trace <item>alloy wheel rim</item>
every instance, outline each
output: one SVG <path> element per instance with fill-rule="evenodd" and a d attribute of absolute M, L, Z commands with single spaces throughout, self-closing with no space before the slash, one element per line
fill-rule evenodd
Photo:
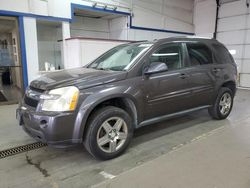
<path fill-rule="evenodd" d="M 219 107 L 220 113 L 223 115 L 227 115 L 230 111 L 232 103 L 232 98 L 230 94 L 228 93 L 224 93 L 221 98 L 220 100 Z"/>
<path fill-rule="evenodd" d="M 122 118 L 118 117 L 111 117 L 102 123 L 102 124 L 98 130 L 97 135 L 97 143 L 99 148 L 103 151 L 107 153 L 112 153 L 118 151 L 125 143 L 127 139 L 128 133 L 128 128 L 126 123 Z"/>

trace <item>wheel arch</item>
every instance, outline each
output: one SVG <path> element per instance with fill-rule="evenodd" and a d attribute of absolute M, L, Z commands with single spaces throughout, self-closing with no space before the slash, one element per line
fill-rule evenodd
<path fill-rule="evenodd" d="M 126 111 L 131 117 L 133 121 L 133 125 L 135 129 L 136 128 L 138 124 L 139 120 L 138 119 L 139 115 L 137 105 L 134 99 L 130 95 L 126 94 L 117 94 L 119 95 L 115 95 L 104 97 L 100 100 L 95 101 L 92 105 L 87 108 L 89 109 L 85 111 L 82 120 L 78 126 L 80 126 L 78 130 L 79 131 L 78 136 L 78 137 L 82 137 L 84 139 L 88 126 L 88 122 L 91 116 L 92 115 L 93 115 L 95 111 L 103 107 L 108 106 L 113 106 L 118 107 Z M 80 114 L 82 113 L 80 112 L 79 112 Z"/>
<path fill-rule="evenodd" d="M 226 87 L 230 89 L 233 93 L 233 96 L 235 96 L 236 90 L 236 83 L 234 81 L 230 80 L 231 81 L 227 81 L 222 84 L 221 87 Z"/>

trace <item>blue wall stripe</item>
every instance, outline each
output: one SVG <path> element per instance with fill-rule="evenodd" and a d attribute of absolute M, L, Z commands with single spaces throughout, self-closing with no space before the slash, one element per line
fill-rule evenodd
<path fill-rule="evenodd" d="M 68 22 L 72 19 L 64 18 L 49 16 L 45 16 L 28 13 L 25 13 L 12 11 L 0 10 L 0 14 L 2 15 L 11 16 L 9 15 L 14 16 L 20 17 L 18 16 L 27 17 L 32 17 L 38 19 L 48 20 L 53 21 L 63 21 Z"/>
<path fill-rule="evenodd" d="M 71 16 L 72 20 L 70 21 L 73 21 L 74 17 L 74 9 L 83 9 L 95 11 L 106 12 L 110 13 L 123 15 L 131 17 L 130 18 L 130 24 L 129 28 L 133 29 L 149 31 L 162 32 L 178 34 L 190 35 L 194 35 L 194 33 L 188 32 L 177 31 L 171 30 L 158 29 L 154 28 L 141 27 L 137 26 L 133 26 L 132 22 L 132 18 L 131 13 L 123 12 L 122 11 L 110 10 L 99 8 L 93 7 L 82 5 L 71 3 Z"/>
<path fill-rule="evenodd" d="M 137 26 L 133 26 L 132 21 L 132 16 L 130 16 L 130 28 L 133 29 L 142 30 L 149 31 L 162 32 L 171 33 L 178 34 L 191 35 L 195 35 L 194 33 L 188 32 L 177 31 L 171 30 L 159 29 L 153 28 L 141 27 Z"/>
<path fill-rule="evenodd" d="M 130 28 L 133 29 L 139 30 L 152 31 L 159 32 L 172 33 L 177 34 L 190 35 L 194 35 L 194 33 L 186 32 L 177 31 L 169 30 L 160 29 L 148 28 L 144 27 L 132 26 L 131 24 Z"/>
<path fill-rule="evenodd" d="M 21 16 L 18 17 L 19 22 L 19 26 L 20 40 L 21 55 L 22 63 L 22 69 L 23 81 L 24 89 L 26 89 L 28 85 L 28 80 L 27 65 L 26 50 L 25 37 L 24 32 L 24 28 L 23 17 Z"/>

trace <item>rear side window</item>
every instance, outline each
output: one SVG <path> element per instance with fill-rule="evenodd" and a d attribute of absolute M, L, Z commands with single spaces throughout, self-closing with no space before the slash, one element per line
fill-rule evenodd
<path fill-rule="evenodd" d="M 192 66 L 203 65 L 207 64 L 211 64 L 212 62 L 212 53 L 210 49 L 205 45 L 200 43 L 188 43 L 186 44 L 190 60 L 191 67 Z"/>
<path fill-rule="evenodd" d="M 216 54 L 216 58 L 219 64 L 220 63 L 232 63 L 233 65 L 234 61 L 233 58 L 229 52 L 225 47 L 221 45 L 213 44 L 214 49 L 215 47 Z"/>

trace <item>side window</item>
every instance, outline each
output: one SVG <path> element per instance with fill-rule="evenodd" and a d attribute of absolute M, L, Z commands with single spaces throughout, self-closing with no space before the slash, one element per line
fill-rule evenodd
<path fill-rule="evenodd" d="M 179 44 L 165 44 L 158 48 L 150 57 L 150 63 L 158 62 L 162 62 L 166 64 L 168 66 L 168 70 L 174 70 L 179 69 L 182 67 L 181 56 L 181 45 Z"/>
<path fill-rule="evenodd" d="M 208 64 L 211 64 L 212 62 L 212 53 L 210 49 L 206 46 L 204 44 L 196 43 L 188 43 L 186 44 L 190 60 L 191 67 L 192 66 Z"/>
<path fill-rule="evenodd" d="M 218 63 L 232 63 L 232 64 L 234 63 L 234 59 L 233 58 L 229 52 L 224 46 L 215 44 L 212 46 L 214 47 L 216 51 L 216 55 Z"/>

